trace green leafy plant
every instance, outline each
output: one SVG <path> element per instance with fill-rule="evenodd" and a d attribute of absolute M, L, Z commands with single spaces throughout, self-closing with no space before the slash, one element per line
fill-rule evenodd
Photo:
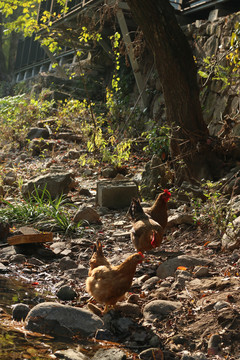
<path fill-rule="evenodd" d="M 224 195 L 221 194 L 217 189 L 218 184 L 208 181 L 203 185 L 204 193 L 205 198 L 206 196 L 206 201 L 204 202 L 200 199 L 193 199 L 192 204 L 194 211 L 194 219 L 196 224 L 200 221 L 211 225 L 215 229 L 216 233 L 222 236 L 228 228 L 233 227 L 233 222 L 236 216 L 232 211 L 231 207 L 228 202 Z"/>
<path fill-rule="evenodd" d="M 225 59 L 225 56 L 220 60 L 215 57 L 217 56 L 211 56 L 213 57 L 208 56 L 202 60 L 201 68 L 198 71 L 199 76 L 203 79 L 202 86 L 206 86 L 209 80 L 214 80 L 221 81 L 222 83 L 222 90 L 223 90 L 228 86 L 230 85 L 233 80 L 234 77 L 236 77 L 232 72 L 230 65 L 222 65 L 220 61 L 224 59 Z"/>
<path fill-rule="evenodd" d="M 23 224 L 27 225 L 31 224 L 40 223 L 41 225 L 51 223 L 51 225 L 57 225 L 59 229 L 66 233 L 67 232 L 75 231 L 82 223 L 73 224 L 71 220 L 71 209 L 77 209 L 73 204 L 68 203 L 63 195 L 56 199 L 52 199 L 51 196 L 45 187 L 42 191 L 35 189 L 33 194 L 32 194 L 25 200 L 20 201 L 12 203 L 4 200 L 2 201 L 6 206 L 0 209 L 0 215 L 3 220 L 12 224 Z"/>
<path fill-rule="evenodd" d="M 112 164 L 115 166 L 121 166 L 123 162 L 128 160 L 131 152 L 131 140 L 124 138 L 119 142 L 120 134 L 119 132 L 108 119 L 107 115 L 100 111 L 95 103 L 88 104 L 86 100 L 82 101 L 70 99 L 61 104 L 58 109 L 58 118 L 57 123 L 59 128 L 64 124 L 73 128 L 76 133 L 79 129 L 80 136 L 81 135 L 86 146 L 87 153 L 80 156 L 79 160 L 80 166 L 85 166 L 86 164 L 95 166 L 97 163 L 106 162 Z"/>
<path fill-rule="evenodd" d="M 26 135 L 30 127 L 34 122 L 47 116 L 54 103 L 53 101 L 43 100 L 42 99 L 36 100 L 30 98 L 25 93 L 20 95 L 12 96 L 5 97 L 0 99 L 0 118 L 1 136 L 1 140 L 0 144 L 8 143 L 10 142 L 20 144 L 20 145 L 25 142 Z"/>
<path fill-rule="evenodd" d="M 142 135 L 144 137 L 148 140 L 148 144 L 143 150 L 150 154 L 155 154 L 159 155 L 164 161 L 166 159 L 169 153 L 170 139 L 170 135 L 171 129 L 167 126 L 159 126 L 156 124 L 152 125 L 152 122 L 150 122 L 149 125 L 152 126 L 150 130 L 143 132 Z"/>
<path fill-rule="evenodd" d="M 222 82 L 222 90 L 231 85 L 235 83 L 238 78 L 239 80 L 240 56 L 240 23 L 236 21 L 231 37 L 228 50 L 224 52 L 222 56 L 218 57 L 214 55 L 210 57 L 203 58 L 198 65 L 199 69 L 198 74 L 203 79 L 202 86 L 206 86 L 210 80 L 216 80 Z"/>

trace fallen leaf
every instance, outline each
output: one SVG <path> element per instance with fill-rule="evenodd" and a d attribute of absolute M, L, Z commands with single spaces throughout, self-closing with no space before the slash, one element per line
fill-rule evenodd
<path fill-rule="evenodd" d="M 186 270 L 188 269 L 184 266 L 181 266 L 177 267 L 177 270 Z"/>

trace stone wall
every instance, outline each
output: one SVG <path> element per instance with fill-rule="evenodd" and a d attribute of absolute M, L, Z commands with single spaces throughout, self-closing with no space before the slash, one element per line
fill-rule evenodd
<path fill-rule="evenodd" d="M 222 128 L 224 119 L 229 115 L 232 120 L 231 124 L 234 135 L 240 135 L 240 117 L 239 113 L 240 107 L 240 72 L 239 79 L 235 79 L 235 83 L 224 88 L 223 81 L 209 79 L 207 86 L 201 86 L 207 80 L 199 77 L 199 84 L 201 91 L 201 100 L 204 118 L 209 128 L 210 135 L 217 135 Z M 232 32 L 236 23 L 240 21 L 240 12 L 225 17 L 221 17 L 214 21 L 198 20 L 191 24 L 183 26 L 182 28 L 189 41 L 198 64 L 206 57 L 214 57 L 219 61 L 221 65 L 226 66 L 227 64 L 225 53 L 229 50 Z M 165 121 L 164 101 L 156 71 L 152 72 L 148 84 L 152 91 L 152 95 L 150 109 L 150 117 L 161 123 Z M 143 71 L 146 73 L 149 66 L 145 66 Z M 150 62 L 146 61 L 147 65 Z"/>

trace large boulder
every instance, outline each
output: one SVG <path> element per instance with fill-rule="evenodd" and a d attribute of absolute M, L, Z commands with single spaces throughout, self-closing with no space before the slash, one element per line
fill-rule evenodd
<path fill-rule="evenodd" d="M 182 305 L 181 302 L 176 301 L 160 300 L 153 300 L 145 305 L 143 309 L 143 315 L 145 320 L 150 321 L 148 320 L 153 321 L 157 318 L 157 319 L 161 320 L 169 314 L 174 311 L 180 309 Z"/>
<path fill-rule="evenodd" d="M 71 188 L 73 183 L 73 181 L 72 176 L 70 172 L 65 172 L 67 173 L 57 173 L 45 175 L 41 175 L 30 180 L 25 184 L 22 187 L 22 192 L 23 196 L 27 196 L 32 193 L 36 190 L 41 193 L 45 188 L 47 191 L 53 199 L 58 197 L 62 195 L 63 194 L 67 194 Z"/>
<path fill-rule="evenodd" d="M 168 260 L 159 265 L 157 269 L 157 275 L 158 277 L 163 279 L 168 277 L 169 276 L 174 276 L 175 272 L 179 266 L 189 267 L 193 267 L 199 265 L 208 265 L 210 262 L 210 260 L 202 258 L 198 258 L 186 255 L 180 255 L 180 256 Z"/>
<path fill-rule="evenodd" d="M 57 303 L 51 302 L 45 302 L 39 304 L 32 308 L 28 315 L 26 319 L 26 329 L 32 331 L 41 333 L 50 334 L 54 336 L 58 336 L 71 337 L 78 334 L 79 335 L 85 337 L 91 336 L 95 333 L 97 329 L 102 328 L 103 324 L 101 318 L 87 310 Z"/>

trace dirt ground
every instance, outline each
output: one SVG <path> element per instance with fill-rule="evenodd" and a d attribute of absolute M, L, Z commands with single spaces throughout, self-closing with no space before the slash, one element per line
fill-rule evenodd
<path fill-rule="evenodd" d="M 211 359 L 225 359 L 238 360 L 240 355 L 240 317 L 239 268 L 240 264 L 239 249 L 232 252 L 222 250 L 219 241 L 219 236 L 210 224 L 187 225 L 183 224 L 166 230 L 161 247 L 146 254 L 146 262 L 137 270 L 132 291 L 139 295 L 139 306 L 143 309 L 144 305 L 156 299 L 180 301 L 182 305 L 181 309 L 173 312 L 161 321 L 157 320 L 153 322 L 152 329 L 159 337 L 164 350 L 171 354 L 170 359 L 177 359 L 184 358 L 184 350 L 190 357 L 199 352 Z M 65 271 L 59 270 L 59 260 L 67 255 L 78 264 L 88 268 L 94 242 L 100 237 L 104 246 L 104 253 L 113 264 L 117 264 L 124 258 L 135 250 L 130 240 L 129 232 L 131 225 L 126 215 L 126 209 L 101 211 L 97 208 L 100 213 L 102 225 L 94 225 L 85 227 L 80 233 L 69 235 L 54 232 L 54 243 L 64 242 L 61 256 L 57 255 L 53 257 L 47 253 L 26 255 L 26 261 L 17 263 L 12 256 L 7 257 L 2 255 L 0 260 L 7 265 L 12 277 L 33 284 L 35 289 L 41 296 L 45 300 L 61 301 L 57 299 L 56 292 L 60 285 L 67 283 L 75 290 L 78 295 L 73 301 L 63 302 L 75 306 L 86 307 L 89 297 L 85 289 L 85 277 L 79 277 L 71 270 Z M 175 275 L 166 279 L 160 279 L 144 289 L 144 283 L 137 280 L 144 275 L 149 279 L 156 276 L 157 269 L 160 264 L 179 255 L 187 255 L 197 258 L 202 258 L 210 260 L 210 264 L 206 266 L 208 271 L 202 276 L 196 275 L 197 268 L 180 267 Z M 70 197 L 77 203 L 95 204 L 96 181 L 99 177 L 99 172 L 95 171 L 89 177 L 78 175 L 76 179 L 80 187 L 92 191 L 92 197 L 79 196 L 78 189 Z M 141 172 L 143 167 L 135 163 L 127 169 L 134 173 Z M 182 284 L 176 282 L 186 271 L 190 279 Z M 76 162 L 69 163 L 64 166 L 77 169 Z M 139 317 L 139 324 L 143 324 L 143 319 Z M 41 262 L 34 261 L 37 257 Z M 46 247 L 46 251 L 53 251 Z"/>

